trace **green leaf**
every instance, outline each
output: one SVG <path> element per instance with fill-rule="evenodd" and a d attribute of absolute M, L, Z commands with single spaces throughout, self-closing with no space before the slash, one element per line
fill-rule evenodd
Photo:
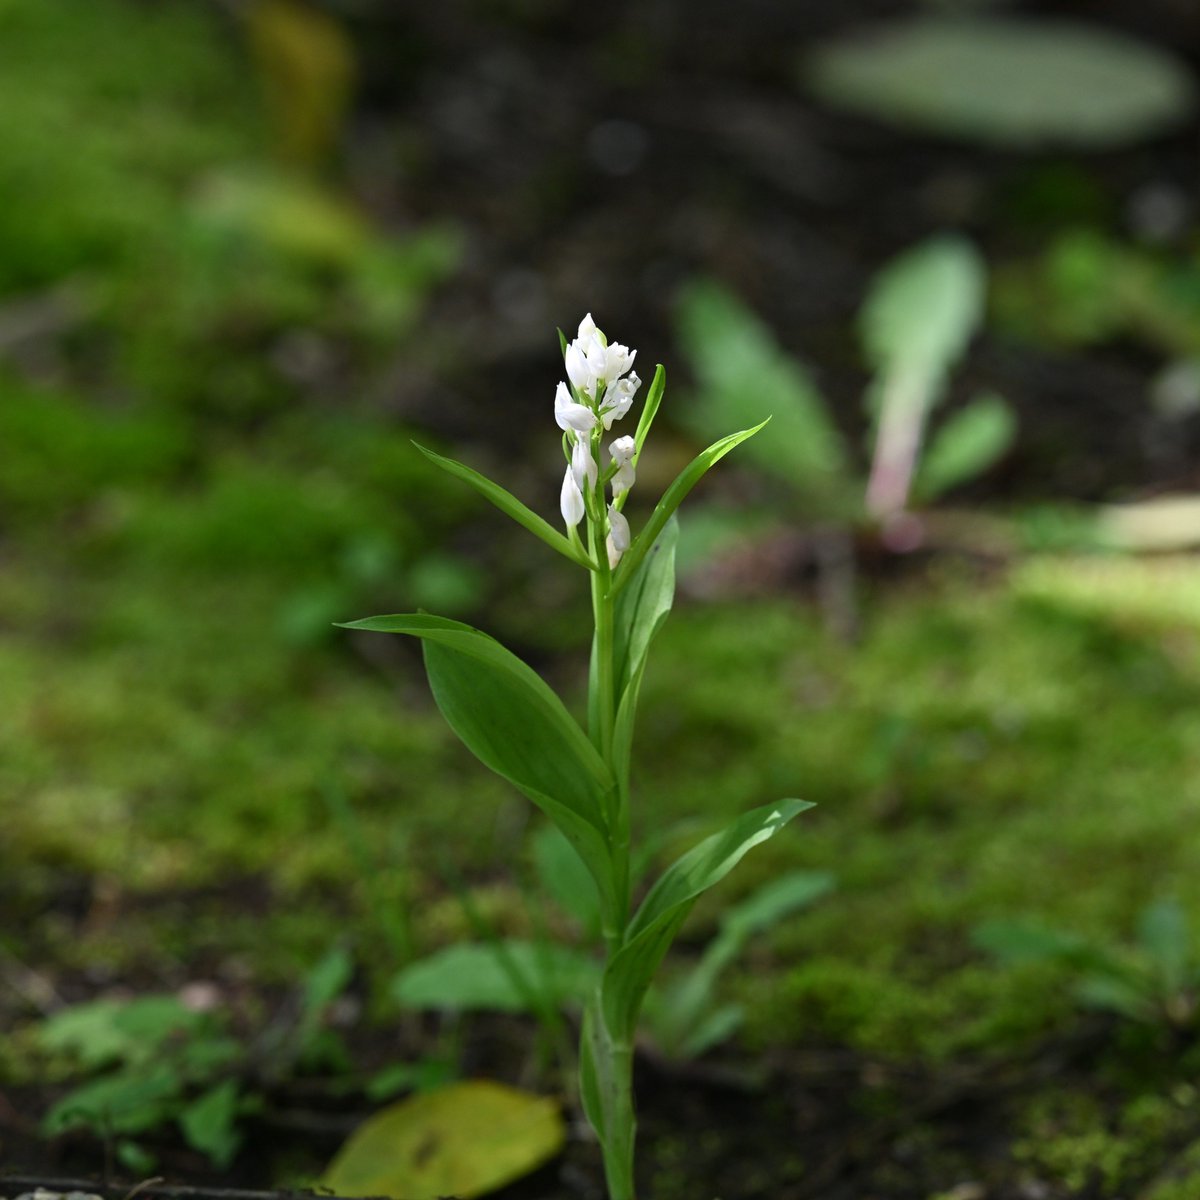
<path fill-rule="evenodd" d="M 722 935 L 733 939 L 739 950 L 749 937 L 768 929 L 792 913 L 811 904 L 831 891 L 835 883 L 835 876 L 829 871 L 796 870 L 765 884 L 725 912 L 721 919 Z"/>
<path fill-rule="evenodd" d="M 666 374 L 662 364 L 658 364 L 646 397 L 635 434 L 635 449 L 634 464 L 636 464 L 661 403 L 665 389 Z"/>
<path fill-rule="evenodd" d="M 721 439 L 696 456 L 673 481 L 654 510 L 646 526 L 636 538 L 622 560 L 613 581 L 614 592 L 619 592 L 636 573 L 642 562 L 683 500 L 713 465 L 738 445 L 757 434 L 770 421 L 770 416 L 759 424 Z"/>
<path fill-rule="evenodd" d="M 675 577 L 675 556 L 679 534 L 678 521 L 673 515 L 627 585 L 617 596 L 614 614 L 614 666 L 618 703 L 614 724 L 613 759 L 619 778 L 627 778 L 631 753 L 638 698 L 650 644 L 667 619 L 673 602 Z"/>
<path fill-rule="evenodd" d="M 937 236 L 905 252 L 884 267 L 873 282 L 859 318 L 864 351 L 874 370 L 888 376 L 915 376 L 936 383 L 963 354 L 982 317 L 987 273 L 978 252 L 964 239 L 954 236 Z M 912 397 L 914 401 L 928 406 L 933 397 Z"/>
<path fill-rule="evenodd" d="M 1016 434 L 1016 419 L 1010 406 L 999 396 L 988 394 L 974 398 L 967 406 L 950 416 L 934 434 L 918 466 L 915 490 L 922 499 L 931 500 L 958 485 L 969 481 L 986 471 L 1011 447 Z"/>
<path fill-rule="evenodd" d="M 746 453 L 756 467 L 806 494 L 831 499 L 850 486 L 846 446 L 808 372 L 781 348 L 768 327 L 734 295 L 712 280 L 698 280 L 686 287 L 677 310 L 677 331 L 697 379 L 698 394 L 685 413 L 685 423 L 700 436 L 709 439 L 730 428 L 746 427 L 770 413 L 773 422 L 769 431 L 746 448 Z"/>
<path fill-rule="evenodd" d="M 994 955 L 1003 962 L 1014 965 L 1043 962 L 1061 962 L 1082 967 L 1111 965 L 1112 959 L 1104 950 L 1077 934 L 1049 928 L 1031 921 L 998 919 L 982 923 L 972 932 L 972 942 L 978 947 Z"/>
<path fill-rule="evenodd" d="M 391 997 L 406 1008 L 451 1011 L 500 1011 L 517 1013 L 534 1012 L 543 1004 L 534 1004 L 534 999 L 559 1009 L 568 1004 L 581 1004 L 597 982 L 600 967 L 593 959 L 571 948 L 551 943 L 505 939 L 496 943 L 464 942 L 451 945 L 402 969 L 392 980 Z M 519 971 L 521 982 L 513 977 Z"/>
<path fill-rule="evenodd" d="M 614 607 L 614 669 L 618 693 L 622 693 L 641 671 L 650 645 L 669 615 L 674 596 L 675 574 L 674 564 L 679 531 L 677 519 L 672 516 L 617 598 Z"/>
<path fill-rule="evenodd" d="M 1186 913 L 1176 900 L 1164 900 L 1149 907 L 1141 914 L 1138 930 L 1139 942 L 1150 957 L 1164 989 L 1169 994 L 1179 993 L 1189 986 L 1192 960 L 1191 943 Z"/>
<path fill-rule="evenodd" d="M 744 1008 L 737 1004 L 728 1004 L 714 1009 L 702 1015 L 696 1025 L 688 1029 L 676 1052 L 676 1057 L 687 1060 L 698 1058 L 715 1046 L 727 1040 L 737 1031 L 744 1019 Z"/>
<path fill-rule="evenodd" d="M 237 1080 L 228 1079 L 207 1091 L 185 1108 L 178 1117 L 178 1123 L 189 1145 L 209 1157 L 218 1169 L 225 1169 L 232 1161 L 242 1140 L 236 1128 L 240 1095 Z"/>
<path fill-rule="evenodd" d="M 468 1200 L 495 1190 L 533 1171 L 560 1151 L 566 1139 L 565 1126 L 556 1102 L 489 1081 L 478 1080 L 459 1083 L 409 1098 L 382 1110 L 362 1125 L 338 1152 L 321 1183 L 339 1196 L 391 1196 L 411 1200 L 434 1200 L 450 1195 Z"/>
<path fill-rule="evenodd" d="M 179 1074 L 167 1065 L 150 1070 L 125 1070 L 113 1073 L 75 1089 L 53 1106 L 43 1119 L 42 1129 L 51 1136 L 82 1123 L 102 1133 L 137 1133 L 159 1126 L 175 1112 L 185 1085 Z"/>
<path fill-rule="evenodd" d="M 625 943 L 606 969 L 602 989 L 603 1018 L 608 1028 L 617 1039 L 631 1039 L 647 987 L 696 898 L 724 878 L 750 849 L 768 839 L 799 813 L 814 806 L 801 800 L 786 800 L 747 812 L 725 830 L 704 840 L 669 867 L 655 884 L 630 922 Z"/>
<path fill-rule="evenodd" d="M 576 919 L 588 939 L 598 937 L 601 927 L 601 915 L 598 897 L 593 879 L 577 853 L 561 832 L 554 825 L 546 824 L 539 828 L 533 838 L 532 845 L 535 868 L 541 888 L 568 913 Z"/>
<path fill-rule="evenodd" d="M 1162 1018 L 1161 1014 L 1153 1002 L 1148 989 L 1118 975 L 1096 974 L 1084 978 L 1076 988 L 1076 994 L 1080 1002 L 1086 1006 L 1115 1012 L 1132 1020 L 1153 1023 Z"/>
<path fill-rule="evenodd" d="M 132 1000 L 99 1000 L 70 1007 L 50 1017 L 39 1027 L 38 1038 L 46 1052 L 73 1054 L 85 1068 L 93 1069 L 117 1061 L 141 1062 L 151 1057 L 162 1042 L 177 1033 L 194 1031 L 205 1023 L 206 1015 L 190 1011 L 176 997 L 151 995 Z"/>
<path fill-rule="evenodd" d="M 531 668 L 489 636 L 463 623 L 424 614 L 398 614 L 350 622 L 346 628 L 410 634 L 424 639 L 426 667 L 435 701 L 452 729 L 483 763 L 513 784 L 556 823 L 589 868 L 606 905 L 614 904 L 606 815 L 616 784 L 608 767 L 553 691 Z"/>
<path fill-rule="evenodd" d="M 1186 65 L 1166 50 L 1082 22 L 1011 16 L 942 17 L 927 16 L 899 20 L 835 40 L 817 49 L 805 63 L 805 75 L 818 94 L 831 103 L 900 125 L 983 142 L 1020 147 L 1063 144 L 1099 149 L 1139 140 L 1177 123 L 1194 108 L 1195 88 Z"/>
<path fill-rule="evenodd" d="M 592 562 L 574 546 L 569 539 L 506 490 L 480 473 L 457 461 L 440 455 L 414 442 L 416 447 L 426 458 L 476 490 L 494 505 L 559 553 L 581 566 L 592 569 Z"/>
<path fill-rule="evenodd" d="M 812 903 L 832 889 L 835 878 L 830 872 L 797 870 L 769 882 L 726 911 L 722 917 L 720 933 L 709 945 L 701 958 L 656 1005 L 655 1033 L 665 1053 L 674 1057 L 690 1057 L 703 1051 L 692 1048 L 701 1040 L 700 1031 L 708 1020 L 716 1017 L 713 1009 L 717 983 L 722 973 L 737 957 L 750 937 L 765 930 L 793 912 Z M 728 1035 L 730 1028 L 717 1041 Z"/>

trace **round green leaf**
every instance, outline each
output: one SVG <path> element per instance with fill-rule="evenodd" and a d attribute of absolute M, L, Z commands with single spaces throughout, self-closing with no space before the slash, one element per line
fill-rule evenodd
<path fill-rule="evenodd" d="M 434 1092 L 419 1094 L 382 1110 L 360 1127 L 337 1154 L 321 1183 L 339 1196 L 389 1196 L 404 1200 L 435 1200 L 446 1195 L 468 1199 L 488 1193 L 531 1172 L 559 1152 L 565 1141 L 565 1125 L 556 1102 L 488 1080 L 458 1082 Z"/>
<path fill-rule="evenodd" d="M 805 74 L 817 93 L 830 103 L 901 125 L 974 140 L 1022 147 L 1049 143 L 1101 148 L 1136 141 L 1177 123 L 1190 113 L 1196 92 L 1188 69 L 1174 56 L 1128 37 L 1080 23 L 994 16 L 962 18 L 930 16 L 898 21 L 828 43 L 807 59 Z"/>

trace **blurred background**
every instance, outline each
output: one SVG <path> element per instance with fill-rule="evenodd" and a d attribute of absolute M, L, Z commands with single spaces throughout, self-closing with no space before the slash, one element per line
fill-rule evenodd
<path fill-rule="evenodd" d="M 331 951 L 345 969 L 311 1021 L 336 1025 L 342 1054 L 295 1055 L 286 1079 L 255 1077 L 266 1108 L 232 1111 L 273 1155 L 247 1157 L 243 1131 L 217 1155 L 152 1122 L 126 1126 L 122 1162 L 196 1173 L 231 1164 L 252 1184 L 304 1177 L 286 1115 L 363 1093 L 365 1069 L 435 1061 L 449 1074 L 521 1074 L 518 1030 L 477 1023 L 450 1046 L 398 1003 L 388 981 L 407 963 L 472 931 L 462 891 L 501 933 L 529 933 L 537 826 L 526 805 L 466 756 L 432 709 L 416 647 L 332 623 L 421 607 L 472 622 L 505 640 L 579 705 L 591 627 L 578 573 L 415 453 L 412 439 L 471 463 L 557 524 L 559 348 L 585 314 L 669 375 L 666 399 L 629 508 L 635 529 L 672 476 L 710 440 L 773 415 L 767 431 L 723 462 L 683 510 L 678 607 L 648 676 L 636 772 L 644 829 L 664 854 L 731 812 L 793 793 L 820 804 L 725 891 L 731 899 L 787 867 L 834 873 L 834 895 L 780 924 L 726 989 L 744 1015 L 728 1054 L 781 1064 L 789 1081 L 732 1118 L 722 1095 L 681 1104 L 679 1076 L 662 1068 L 645 1101 L 656 1196 L 729 1172 L 724 1195 L 818 1195 L 837 1178 L 886 1196 L 1011 1196 L 1018 1174 L 1062 1195 L 1139 1195 L 1200 1131 L 1193 1088 L 1196 976 L 1150 968 L 1140 997 L 1081 1018 L 1068 954 L 999 953 L 986 923 L 1026 917 L 1138 958 L 1139 913 L 1171 911 L 1174 962 L 1197 960 L 1186 917 L 1200 918 L 1200 568 L 1200 173 L 1197 160 L 1200 18 L 1193 0 L 621 3 L 586 10 L 557 0 L 0 0 L 0 1030 L 0 1165 L 90 1168 L 102 1159 L 94 1131 L 65 1136 L 41 1122 L 81 1063 L 41 1031 L 53 1015 L 95 998 L 184 994 L 252 1047 Z M 1025 1078 L 1031 1105 L 956 1117 L 914 1142 L 888 1123 L 961 1061 L 1044 1062 L 1046 1046 L 1074 1048 L 1049 1092 Z M 772 1131 L 821 1144 L 863 1124 L 885 1132 L 835 1160 L 816 1148 L 784 1163 Z M 684 1153 L 657 1124 L 662 1114 L 737 1137 Z M 1138 1079 L 1119 1074 L 1122 1018 L 1147 1027 Z M 683 962 L 716 927 L 717 902 L 699 909 Z M 1116 1157 L 1102 1179 L 1085 1164 L 1098 1136 Z M 1096 1101 L 1097 1062 L 1121 1077 Z"/>

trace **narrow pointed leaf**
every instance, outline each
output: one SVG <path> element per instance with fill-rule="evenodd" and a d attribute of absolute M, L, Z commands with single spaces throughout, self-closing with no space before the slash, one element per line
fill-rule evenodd
<path fill-rule="evenodd" d="M 673 481 L 654 510 L 646 526 L 634 541 L 622 560 L 614 578 L 613 589 L 617 593 L 628 583 L 678 507 L 707 471 L 718 461 L 737 446 L 760 431 L 770 421 L 769 417 L 755 427 L 737 432 L 719 440 L 698 455 Z"/>
<path fill-rule="evenodd" d="M 646 989 L 696 898 L 724 878 L 750 849 L 771 837 L 798 813 L 812 807 L 812 803 L 791 799 L 747 812 L 723 831 L 708 838 L 676 861 L 657 881 L 631 921 L 625 944 L 609 964 L 602 987 L 603 1018 L 614 1038 L 631 1038 Z"/>
<path fill-rule="evenodd" d="M 665 389 L 666 376 L 664 365 L 658 364 L 646 397 L 635 434 L 636 453 L 633 459 L 635 466 L 661 403 Z"/>
<path fill-rule="evenodd" d="M 545 543 L 575 563 L 590 569 L 592 565 L 589 559 L 571 543 L 569 539 L 509 492 L 480 473 L 457 461 L 440 455 L 414 442 L 416 447 L 426 458 L 476 490 L 494 505 Z"/>
<path fill-rule="evenodd" d="M 612 903 L 611 874 L 606 817 L 616 785 L 610 770 L 553 690 L 527 665 L 490 636 L 466 624 L 426 614 L 396 614 L 347 623 L 346 628 L 406 634 L 423 638 L 427 673 L 435 700 L 451 728 L 481 761 L 520 790 L 556 823 L 583 859 L 601 891 L 604 904 Z"/>

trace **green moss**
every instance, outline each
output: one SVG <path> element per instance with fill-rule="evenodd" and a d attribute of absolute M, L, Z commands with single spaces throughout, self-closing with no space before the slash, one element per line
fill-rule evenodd
<path fill-rule="evenodd" d="M 1025 1117 L 1025 1130 L 1013 1144 L 1012 1154 L 1043 1180 L 1066 1187 L 1073 1193 L 1099 1188 L 1106 1194 L 1118 1194 L 1143 1178 L 1169 1151 L 1171 1144 L 1196 1121 L 1194 1099 L 1146 1094 L 1128 1101 L 1114 1118 L 1094 1093 L 1073 1091 L 1044 1095 L 1030 1106 Z"/>

